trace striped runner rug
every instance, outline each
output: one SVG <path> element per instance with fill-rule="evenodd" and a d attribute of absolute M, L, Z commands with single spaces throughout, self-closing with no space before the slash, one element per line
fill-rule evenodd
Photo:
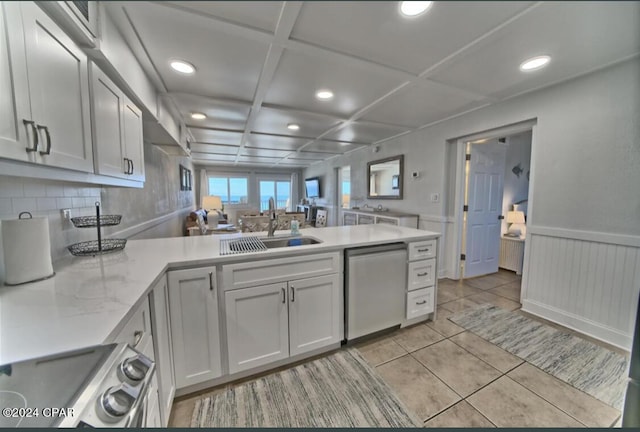
<path fill-rule="evenodd" d="M 576 388 L 617 409 L 622 409 L 627 381 L 628 361 L 626 357 L 578 337 L 514 312 L 504 310 L 489 304 L 484 304 L 448 317 L 451 321 Z"/>
<path fill-rule="evenodd" d="M 378 375 L 354 349 L 345 349 L 319 359 L 239 385 L 224 392 L 197 400 L 191 422 L 191 427 L 408 427 L 414 427 L 423 425 L 404 405 Z"/>

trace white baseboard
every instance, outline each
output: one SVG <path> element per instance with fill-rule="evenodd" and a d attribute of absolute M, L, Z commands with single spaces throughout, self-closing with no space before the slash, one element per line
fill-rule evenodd
<path fill-rule="evenodd" d="M 529 300 L 523 300 L 522 306 L 522 310 L 529 313 L 561 325 L 607 343 L 628 351 L 630 351 L 633 335 L 629 334 L 623 333 L 618 330 L 556 308 L 533 301 Z"/>

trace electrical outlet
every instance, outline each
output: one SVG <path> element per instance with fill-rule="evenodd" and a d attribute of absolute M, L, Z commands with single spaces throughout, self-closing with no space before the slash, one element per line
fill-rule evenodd
<path fill-rule="evenodd" d="M 439 193 L 432 193 L 430 197 L 431 201 L 431 202 L 435 203 L 439 202 Z"/>
<path fill-rule="evenodd" d="M 69 221 L 71 218 L 71 209 L 61 209 L 61 212 L 63 219 Z"/>

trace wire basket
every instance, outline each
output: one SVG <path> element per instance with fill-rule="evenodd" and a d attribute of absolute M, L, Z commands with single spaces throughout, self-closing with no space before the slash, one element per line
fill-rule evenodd
<path fill-rule="evenodd" d="M 93 256 L 99 254 L 109 253 L 124 249 L 127 241 L 126 239 L 105 239 L 100 241 L 96 240 L 77 243 L 68 247 L 68 249 L 73 256 Z"/>
<path fill-rule="evenodd" d="M 81 217 L 70 218 L 76 228 L 85 228 L 94 227 L 98 226 L 98 216 L 83 216 Z M 99 217 L 100 225 L 101 227 L 118 225 L 121 221 L 122 215 L 102 215 Z"/>

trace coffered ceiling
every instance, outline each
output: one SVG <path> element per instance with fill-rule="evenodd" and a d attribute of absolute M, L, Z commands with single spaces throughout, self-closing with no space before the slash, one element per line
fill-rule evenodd
<path fill-rule="evenodd" d="M 106 2 L 109 11 L 151 79 L 176 107 L 189 129 L 194 163 L 299 168 L 373 144 L 377 144 L 429 124 L 574 77 L 639 54 L 640 50 L 640 2 L 435 2 L 425 14 L 409 18 L 400 15 L 398 2 L 309 2 L 243 1 L 135 2 Z M 551 63 L 542 69 L 524 74 L 518 66 L 528 58 L 542 54 L 551 56 Z M 176 58 L 194 64 L 196 72 L 189 76 L 175 72 L 168 63 Z M 318 89 L 330 89 L 335 96 L 323 102 L 314 95 Z M 190 118 L 193 112 L 206 114 L 202 121 Z M 289 124 L 300 125 L 298 130 L 288 129 Z"/>

